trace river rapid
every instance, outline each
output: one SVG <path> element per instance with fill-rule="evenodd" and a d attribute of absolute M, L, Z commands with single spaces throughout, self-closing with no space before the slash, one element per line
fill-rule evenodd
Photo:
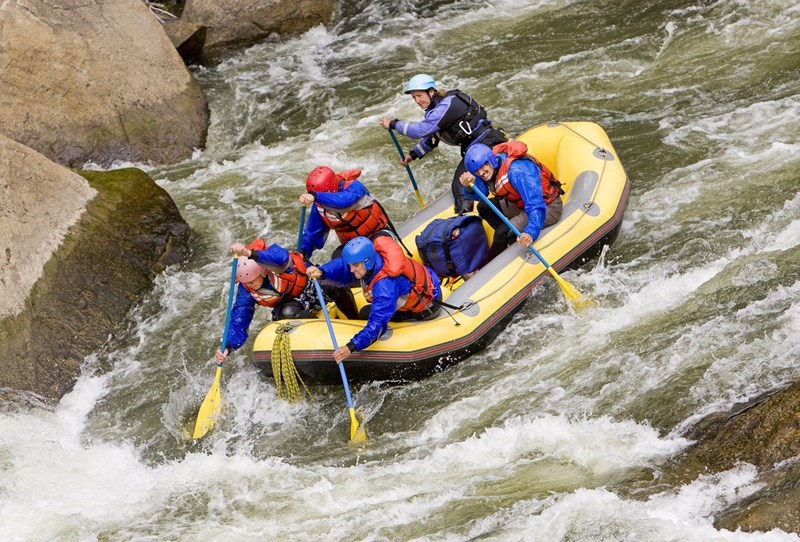
<path fill-rule="evenodd" d="M 166 167 L 139 164 L 171 195 L 196 234 L 196 251 L 186 266 L 168 269 L 102 350 L 88 358 L 74 390 L 53 407 L 25 394 L 0 395 L 0 521 L 4 540 L 453 541 L 791 541 L 800 537 L 779 530 L 751 533 L 716 529 L 714 515 L 764 487 L 755 468 L 747 464 L 675 485 L 662 481 L 663 468 L 691 444 L 685 432 L 703 417 L 800 379 L 800 7 L 794 0 L 750 1 L 417 1 L 343 1 L 333 25 L 231 51 L 192 68 L 208 96 L 212 120 L 207 148 L 184 163 Z M 599 304 L 583 315 L 570 312 L 555 282 L 546 280 L 488 349 L 421 382 L 353 386 L 353 401 L 366 418 L 367 444 L 348 446 L 349 422 L 342 386 L 313 386 L 314 401 L 293 404 L 277 399 L 275 385 L 252 368 L 251 341 L 225 364 L 223 374 L 224 416 L 200 443 L 188 438 L 199 404 L 214 379 L 212 356 L 222 335 L 230 265 L 227 246 L 259 236 L 290 247 L 296 240 L 305 177 L 316 165 L 363 169 L 362 179 L 398 224 L 415 212 L 416 198 L 387 133 L 377 124 L 382 116 L 418 119 L 423 114 L 401 88 L 416 72 L 429 72 L 448 89 L 460 88 L 479 100 L 511 137 L 548 120 L 591 120 L 606 128 L 633 185 L 620 237 L 596 260 L 562 276 Z M 445 147 L 411 166 L 426 201 L 446 193 L 459 152 Z M 266 323 L 269 311 L 259 311 L 251 331 Z"/>

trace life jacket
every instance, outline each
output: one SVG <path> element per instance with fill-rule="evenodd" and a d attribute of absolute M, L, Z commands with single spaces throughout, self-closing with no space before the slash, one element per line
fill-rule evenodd
<path fill-rule="evenodd" d="M 404 276 L 411 281 L 411 290 L 402 306 L 398 307 L 398 311 L 420 312 L 430 307 L 433 299 L 434 284 L 430 274 L 422 264 L 406 256 L 399 245 L 388 236 L 380 236 L 373 241 L 376 252 L 383 258 L 383 267 L 364 288 L 365 296 L 371 297 L 371 290 L 376 282 L 388 276 L 393 277 Z"/>
<path fill-rule="evenodd" d="M 453 96 L 451 106 L 439 123 L 440 129 L 436 136 L 447 144 L 464 147 L 477 139 L 479 135 L 488 130 L 491 123 L 488 119 L 486 110 L 475 100 L 467 94 L 457 89 L 446 92 L 445 96 Z M 435 107 L 442 99 L 438 99 L 431 105 Z M 461 105 L 453 108 L 452 104 Z"/>
<path fill-rule="evenodd" d="M 260 289 L 256 290 L 249 287 L 242 283 L 240 283 L 250 294 L 256 302 L 260 305 L 268 307 L 273 307 L 278 304 L 282 297 L 280 293 L 270 287 L 271 285 L 265 276 L 265 282 Z"/>
<path fill-rule="evenodd" d="M 267 275 L 261 289 L 255 290 L 243 285 L 259 305 L 270 307 L 274 306 L 285 297 L 296 298 L 302 293 L 308 284 L 308 278 L 306 272 L 306 265 L 301 254 L 297 252 L 289 251 L 292 269 L 288 266 L 281 271 L 267 265 Z M 264 250 L 268 247 L 263 239 L 256 239 L 246 247 L 251 250 Z M 266 285 L 272 286 L 267 289 Z"/>
<path fill-rule="evenodd" d="M 342 245 L 358 236 L 368 237 L 377 231 L 386 227 L 388 223 L 388 218 L 377 201 L 368 194 L 362 197 L 353 205 L 344 209 L 337 209 L 324 206 L 317 202 L 316 208 L 325 224 L 331 229 L 335 231 Z M 337 181 L 341 183 L 339 190 L 344 190 L 360 177 L 362 170 L 355 169 L 342 172 L 336 174 Z"/>
<path fill-rule="evenodd" d="M 301 254 L 297 252 L 290 251 L 291 268 L 287 267 L 283 272 L 277 273 L 270 268 L 266 272 L 275 290 L 281 293 L 281 295 L 292 298 L 296 298 L 304 291 L 308 284 L 309 279 L 306 273 L 306 264 Z"/>
<path fill-rule="evenodd" d="M 511 164 L 517 159 L 525 159 L 533 161 L 539 169 L 543 197 L 546 204 L 551 203 L 564 192 L 561 188 L 561 184 L 550 170 L 534 157 L 527 153 L 528 149 L 524 142 L 514 141 L 501 143 L 493 147 L 492 151 L 495 155 L 506 152 L 507 156 L 496 173 L 493 185 L 490 189 L 497 197 L 505 199 L 514 204 L 520 209 L 524 209 L 524 203 L 518 191 L 513 187 L 508 178 L 508 172 Z"/>

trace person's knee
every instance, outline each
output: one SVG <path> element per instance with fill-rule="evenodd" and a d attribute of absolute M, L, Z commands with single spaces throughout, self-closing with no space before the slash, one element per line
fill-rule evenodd
<path fill-rule="evenodd" d="M 543 226 L 546 227 L 550 226 L 558 222 L 563 212 L 563 204 L 562 199 L 558 198 L 546 206 L 546 215 L 545 222 Z"/>

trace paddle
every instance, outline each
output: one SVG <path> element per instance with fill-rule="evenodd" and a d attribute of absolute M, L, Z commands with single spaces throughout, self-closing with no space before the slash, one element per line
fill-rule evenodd
<path fill-rule="evenodd" d="M 572 285 L 562 278 L 557 273 L 537 250 L 531 244 L 528 248 L 539 260 L 546 267 L 549 272 L 557 282 L 568 301 L 572 302 L 575 308 L 583 308 L 592 304 L 592 301 L 582 296 Z M 473 186 L 473 190 L 480 198 L 485 203 L 490 207 L 495 214 L 503 220 L 503 221 L 517 237 L 522 236 L 520 232 L 496 206 L 489 200 L 487 196 Z"/>
<path fill-rule="evenodd" d="M 350 437 L 350 443 L 353 444 L 366 441 L 366 434 L 363 427 L 359 428 L 359 424 L 356 418 L 348 381 L 345 371 L 343 362 L 336 364 L 338 365 L 344 388 L 351 422 Z M 338 346 L 332 326 L 331 321 L 321 287 L 317 279 L 313 279 L 314 286 L 316 290 L 328 328 L 334 350 L 338 350 Z"/>
<path fill-rule="evenodd" d="M 222 364 L 218 362 L 214 381 L 209 391 L 203 401 L 199 410 L 192 438 L 197 439 L 201 438 L 213 427 L 221 400 L 220 383 L 222 368 Z M 238 256 L 235 255 L 232 262 L 230 284 L 224 331 L 221 343 L 220 351 L 224 352 L 226 346 L 231 317 L 232 306 L 233 304 Z"/>
<path fill-rule="evenodd" d="M 410 167 L 407 164 L 405 167 L 414 189 L 421 209 L 425 207 L 421 195 Z M 400 155 L 401 159 L 405 159 L 405 154 L 395 135 L 394 130 L 388 128 L 388 131 L 394 143 L 394 144 Z"/>
<path fill-rule="evenodd" d="M 302 239 L 304 228 L 306 213 L 307 208 L 304 204 L 302 207 L 300 221 L 298 236 L 297 245 L 298 252 L 301 248 Z"/>

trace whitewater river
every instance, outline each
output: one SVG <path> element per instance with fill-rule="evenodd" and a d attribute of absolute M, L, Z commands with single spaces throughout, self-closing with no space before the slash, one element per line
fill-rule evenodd
<path fill-rule="evenodd" d="M 168 191 L 197 235 L 194 255 L 184 267 L 168 269 L 101 351 L 87 359 L 75 389 L 56 405 L 6 392 L 0 410 L 0 539 L 17 541 L 169 540 L 284 541 L 777 541 L 800 540 L 796 534 L 731 532 L 714 528 L 714 515 L 763 487 L 754 468 L 746 464 L 674 485 L 662 478 L 671 461 L 690 445 L 684 434 L 702 417 L 800 379 L 800 9 L 795 0 L 520 2 L 508 0 L 414 1 L 358 1 L 346 3 L 331 28 L 317 27 L 300 36 L 275 38 L 219 56 L 203 67 L 191 67 L 208 94 L 212 120 L 207 148 L 186 162 L 168 167 L 141 165 Z M 368 443 L 359 449 L 348 446 L 349 422 L 342 386 L 313 387 L 314 401 L 292 405 L 277 399 L 274 384 L 252 368 L 251 341 L 225 365 L 222 386 L 226 409 L 215 430 L 199 443 L 187 438 L 199 404 L 213 380 L 212 354 L 222 335 L 230 265 L 228 244 L 260 237 L 289 246 L 296 243 L 300 195 L 307 173 L 317 165 L 363 169 L 363 180 L 399 224 L 418 206 L 380 117 L 420 118 L 422 113 L 401 88 L 418 71 L 474 95 L 512 136 L 548 120 L 592 120 L 605 127 L 633 183 L 631 196 L 620 236 L 600 259 L 562 275 L 599 305 L 581 316 L 569 311 L 554 281 L 545 281 L 495 342 L 481 353 L 419 383 L 353 385 L 354 402 L 367 418 Z M 426 201 L 446 192 L 458 154 L 453 147 L 411 164 Z M 266 322 L 268 310 L 260 312 L 253 329 Z"/>

